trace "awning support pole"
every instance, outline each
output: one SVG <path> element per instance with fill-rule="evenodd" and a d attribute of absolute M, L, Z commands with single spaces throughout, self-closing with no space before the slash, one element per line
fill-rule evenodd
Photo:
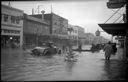
<path fill-rule="evenodd" d="M 123 52 L 124 60 L 127 59 L 128 61 L 128 53 L 127 48 L 128 50 L 128 44 L 127 46 L 128 42 L 128 30 L 126 28 L 126 35 L 124 39 L 124 51 Z M 128 23 L 128 17 L 127 13 L 128 7 L 127 9 L 128 5 L 127 0 L 126 2 L 126 21 L 123 22 Z"/>
<path fill-rule="evenodd" d="M 111 41 L 113 44 L 113 36 L 112 34 Z"/>

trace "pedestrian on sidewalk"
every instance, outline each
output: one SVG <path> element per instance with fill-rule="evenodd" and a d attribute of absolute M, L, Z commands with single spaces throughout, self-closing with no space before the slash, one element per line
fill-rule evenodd
<path fill-rule="evenodd" d="M 109 60 L 111 56 L 112 52 L 112 46 L 110 41 L 104 46 L 105 58 L 107 60 Z"/>
<path fill-rule="evenodd" d="M 116 55 L 117 49 L 116 44 L 115 42 L 112 46 L 112 50 L 113 48 L 112 53 L 114 55 Z"/>

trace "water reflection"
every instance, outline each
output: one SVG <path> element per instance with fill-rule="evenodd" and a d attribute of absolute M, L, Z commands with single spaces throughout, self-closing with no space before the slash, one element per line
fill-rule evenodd
<path fill-rule="evenodd" d="M 65 67 L 68 74 L 68 75 L 72 75 L 73 69 L 75 65 L 76 62 L 72 61 L 66 61 L 66 67 Z"/>
<path fill-rule="evenodd" d="M 109 60 L 105 60 L 104 69 L 106 73 L 106 75 L 105 76 L 109 78 L 107 79 L 114 80 L 126 80 L 127 78 L 126 79 L 127 73 L 128 72 L 126 72 L 128 68 L 127 66 L 128 64 L 127 62 L 119 60 L 113 60 L 115 59 L 108 61 Z"/>
<path fill-rule="evenodd" d="M 126 69 L 128 69 L 127 64 L 128 66 L 128 63 L 127 62 L 111 59 L 110 61 L 106 61 L 105 62 L 103 53 L 99 52 L 95 53 L 88 52 L 84 52 L 78 53 L 80 52 L 74 52 L 78 55 L 77 57 L 78 61 L 76 62 L 68 61 L 64 61 L 64 56 L 57 55 L 51 56 L 33 56 L 27 53 L 23 54 L 22 51 L 14 53 L 9 54 L 3 53 L 2 57 L 1 72 L 1 76 L 2 80 L 7 81 L 18 81 L 18 80 L 22 81 L 26 81 L 43 80 L 107 80 L 120 80 L 127 79 L 127 75 Z"/>

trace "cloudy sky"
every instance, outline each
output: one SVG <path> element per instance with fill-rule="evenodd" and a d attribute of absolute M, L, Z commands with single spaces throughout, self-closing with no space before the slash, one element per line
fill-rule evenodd
<path fill-rule="evenodd" d="M 69 0 L 71 1 L 65 0 L 50 0 L 52 1 L 48 0 L 49 1 L 45 0 L 43 1 L 11 1 L 11 6 L 24 11 L 24 13 L 31 14 L 32 14 L 32 9 L 33 7 L 36 15 L 38 13 L 37 9 L 39 4 L 39 10 L 42 11 L 40 10 L 45 10 L 45 13 L 51 13 L 51 8 L 52 10 L 52 12 L 61 16 L 67 19 L 68 19 L 69 23 L 69 24 L 76 25 L 83 27 L 85 30 L 85 32 L 90 32 L 94 34 L 96 33 L 94 32 L 98 29 L 102 31 L 103 30 L 97 25 L 100 23 L 105 23 L 106 20 L 114 13 L 115 9 L 114 10 L 110 9 L 107 8 L 106 3 L 109 1 L 107 0 Z M 111 35 L 106 34 L 108 33 L 102 32 L 101 35 L 101 36 L 105 36 L 105 37 L 110 39 L 111 37 Z M 112 17 L 114 18 L 108 21 L 109 22 L 114 22 L 114 20 L 116 20 L 119 15 L 118 13 L 117 15 L 114 16 L 116 17 Z M 9 2 L 5 1 L 1 3 L 4 4 L 8 5 L 8 3 Z M 124 11 L 123 7 L 121 11 L 120 9 L 120 13 L 122 13 Z M 52 4 L 52 8 L 51 6 Z"/>

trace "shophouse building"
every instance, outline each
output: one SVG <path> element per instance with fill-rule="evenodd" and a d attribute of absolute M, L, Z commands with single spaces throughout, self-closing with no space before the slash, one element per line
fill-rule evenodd
<path fill-rule="evenodd" d="M 49 30 L 49 23 L 45 21 L 44 22 L 44 18 L 43 20 L 41 16 L 41 19 L 27 15 L 28 14 L 24 14 L 24 22 L 23 29 L 24 41 L 24 45 L 28 47 L 28 46 L 33 47 L 39 45 L 41 41 L 45 41 L 49 40 L 49 33 L 50 35 Z"/>
<path fill-rule="evenodd" d="M 50 14 L 44 14 L 44 20 L 51 22 L 50 23 L 50 34 L 54 35 L 59 36 L 65 37 L 66 34 L 66 37 L 68 33 L 67 32 L 68 24 L 68 20 L 60 16 L 53 13 L 48 13 Z M 39 18 L 42 18 L 41 16 L 43 15 L 41 14 L 34 14 L 36 15 L 31 15 L 31 16 Z"/>
<path fill-rule="evenodd" d="M 1 46 L 6 46 L 11 47 L 9 46 L 13 43 L 17 43 L 17 45 L 22 46 L 23 42 L 23 18 L 22 20 L 23 15 L 23 11 L 12 7 L 8 6 L 2 4 L 1 7 Z"/>
<path fill-rule="evenodd" d="M 69 24 L 68 25 L 68 34 L 69 38 L 75 41 L 76 43 L 78 40 L 78 28 L 73 25 Z"/>
<path fill-rule="evenodd" d="M 44 14 L 44 20 L 49 22 L 50 24 L 49 28 L 50 27 L 49 33 L 50 32 L 51 39 L 53 42 L 62 44 L 63 43 L 68 39 L 68 34 L 67 30 L 68 26 L 68 20 L 54 13 L 50 13 L 48 14 Z M 33 14 L 35 15 L 30 15 L 37 18 L 43 18 L 41 16 L 43 15 L 41 14 Z"/>
<path fill-rule="evenodd" d="M 78 31 L 78 38 L 83 38 L 84 36 L 84 32 L 85 34 L 84 29 L 85 28 L 78 26 L 74 26 L 77 27 Z"/>
<path fill-rule="evenodd" d="M 119 19 L 119 18 L 114 20 L 114 22 L 112 22 L 108 23 L 108 22 L 114 15 L 118 15 L 116 13 L 117 13 L 121 12 L 119 10 L 115 11 L 117 12 L 113 14 L 112 15 L 105 23 L 98 24 L 103 30 L 109 34 L 113 35 L 112 36 L 112 43 L 113 41 L 113 36 L 114 36 L 118 37 L 119 43 L 120 41 L 122 45 L 123 43 L 123 49 L 122 47 L 123 51 L 122 58 L 125 59 L 127 59 L 128 61 L 128 28 L 127 27 L 128 19 L 127 15 L 128 17 L 127 13 L 128 9 L 128 4 L 127 0 L 108 0 L 107 4 L 106 2 L 107 5 L 105 5 L 109 8 L 107 9 L 119 9 L 123 8 L 126 10 L 121 14 L 123 18 L 122 18 L 120 22 Z M 121 42 L 120 40 L 121 38 Z"/>
<path fill-rule="evenodd" d="M 75 26 L 78 30 L 78 38 L 81 43 L 84 44 L 85 39 L 86 39 L 85 35 L 84 28 L 80 26 Z"/>

